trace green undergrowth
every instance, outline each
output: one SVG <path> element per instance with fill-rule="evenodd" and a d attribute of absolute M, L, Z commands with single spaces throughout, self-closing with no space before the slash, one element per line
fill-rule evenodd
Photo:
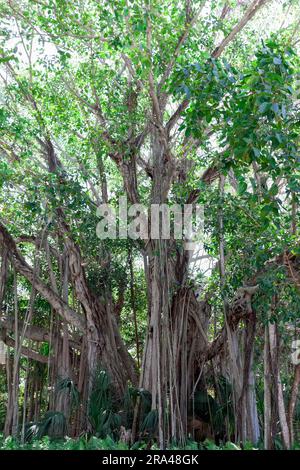
<path fill-rule="evenodd" d="M 67 437 L 62 440 L 52 440 L 47 436 L 46 436 L 39 440 L 35 440 L 30 443 L 23 444 L 19 441 L 11 436 L 6 438 L 0 435 L 0 450 L 121 450 L 140 450 L 149 449 L 148 443 L 144 442 L 137 442 L 132 446 L 130 447 L 123 442 L 115 442 L 112 438 L 108 437 L 101 439 L 93 436 L 89 438 L 85 437 L 74 439 Z M 205 442 L 199 443 L 192 441 L 188 441 L 185 446 L 171 445 L 167 448 L 170 450 L 178 450 L 182 449 L 187 450 L 242 450 L 236 444 L 229 442 L 221 446 L 217 446 L 214 442 L 207 440 Z M 256 450 L 257 448 L 249 444 L 243 447 L 248 450 Z M 157 450 L 160 448 L 154 443 L 149 450 Z"/>
<path fill-rule="evenodd" d="M 11 436 L 5 438 L 0 434 L 0 450 L 121 450 L 160 450 L 156 443 L 149 447 L 149 443 L 141 441 L 135 443 L 132 447 L 121 441 L 115 441 L 110 436 L 102 439 L 94 436 L 90 437 L 85 436 L 75 439 L 68 437 L 58 440 L 54 440 L 46 436 L 39 440 L 33 440 L 32 442 L 23 444 L 18 440 Z M 186 446 L 181 446 L 174 444 L 167 447 L 167 450 L 231 450 L 263 450 L 262 444 L 254 445 L 251 443 L 246 443 L 241 447 L 232 442 L 228 442 L 217 446 L 214 441 L 206 440 L 201 443 L 193 441 L 187 441 Z M 294 445 L 293 450 L 300 450 L 300 443 Z M 274 446 L 279 450 L 282 448 L 279 444 Z"/>

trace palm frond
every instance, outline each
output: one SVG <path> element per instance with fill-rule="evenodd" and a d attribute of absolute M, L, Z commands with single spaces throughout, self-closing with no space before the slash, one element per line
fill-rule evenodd
<path fill-rule="evenodd" d="M 113 401 L 113 392 L 109 376 L 104 370 L 99 369 L 94 372 L 93 386 L 89 401 L 88 410 L 88 417 L 93 430 L 97 437 L 104 437 L 115 434 L 118 430 L 121 424 L 121 418 L 119 414 L 115 412 Z"/>
<path fill-rule="evenodd" d="M 56 384 L 55 390 L 57 394 L 63 393 L 67 393 L 70 399 L 71 407 L 78 407 L 80 403 L 80 395 L 76 385 L 72 379 L 68 377 L 64 377 L 66 378 L 59 378 Z"/>

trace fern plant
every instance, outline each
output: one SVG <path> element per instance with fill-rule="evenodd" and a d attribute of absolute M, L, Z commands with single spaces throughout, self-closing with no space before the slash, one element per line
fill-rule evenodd
<path fill-rule="evenodd" d="M 66 419 L 63 413 L 55 411 L 48 411 L 42 420 L 38 422 L 26 423 L 25 428 L 25 433 L 24 437 L 26 442 L 30 442 L 36 439 L 38 440 L 43 438 L 44 436 L 48 436 L 52 439 L 60 439 L 64 437 L 67 433 L 67 426 Z"/>

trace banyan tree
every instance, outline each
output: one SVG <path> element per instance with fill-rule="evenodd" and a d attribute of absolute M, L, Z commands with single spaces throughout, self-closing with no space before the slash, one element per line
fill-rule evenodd
<path fill-rule="evenodd" d="M 83 432 L 126 436 L 131 444 L 140 439 L 157 439 L 162 449 L 173 440 L 182 443 L 196 437 L 198 428 L 202 437 L 257 443 L 261 438 L 268 449 L 279 432 L 285 449 L 293 446 L 298 403 L 299 367 L 297 358 L 291 363 L 287 344 L 298 337 L 297 297 L 300 283 L 298 225 L 299 160 L 298 156 L 299 126 L 297 32 L 297 6 L 290 5 L 288 14 L 281 3 L 270 0 L 236 1 L 94 1 L 24 0 L 0 3 L 4 34 L 0 46 L 1 87 L 0 135 L 0 239 L 1 261 L 0 286 L 0 368 L 6 378 L 5 434 L 25 436 L 31 422 L 40 422 L 45 413 L 62 423 L 64 432 L 76 436 Z M 189 234 L 163 236 L 158 216 L 158 236 L 154 237 L 151 207 L 171 207 L 175 204 L 179 207 L 201 205 L 204 211 L 201 239 L 202 252 L 190 250 Z M 117 211 L 121 195 L 147 229 L 147 238 L 137 231 L 135 237 L 97 237 L 98 209 L 103 203 Z M 57 431 L 52 421 L 52 436 Z"/>

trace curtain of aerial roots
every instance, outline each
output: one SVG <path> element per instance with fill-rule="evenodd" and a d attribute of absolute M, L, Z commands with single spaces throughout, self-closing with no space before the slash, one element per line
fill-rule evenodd
<path fill-rule="evenodd" d="M 14 354 L 12 362 L 8 357 L 7 366 L 8 401 L 4 431 L 5 435 L 16 435 L 18 427 L 19 409 L 18 405 L 19 397 L 19 361 L 20 363 L 19 344 L 20 341 L 18 323 L 18 308 L 17 285 L 17 275 L 15 270 L 13 270 L 13 275 L 14 279 L 13 284 L 14 312 Z"/>
<path fill-rule="evenodd" d="M 166 380 L 169 376 L 171 364 L 167 367 L 169 335 L 168 329 L 170 307 L 168 297 L 168 272 L 166 255 L 165 250 L 165 241 L 155 241 L 153 252 L 156 248 L 156 255 L 150 258 L 147 273 L 148 292 L 150 307 L 150 315 L 148 327 L 148 333 L 144 350 L 140 382 L 141 387 L 151 392 L 152 400 L 152 410 L 157 411 L 158 417 L 158 428 L 160 445 L 163 449 L 165 443 L 166 435 L 165 410 L 167 409 L 167 388 Z"/>
<path fill-rule="evenodd" d="M 181 287 L 173 298 L 171 312 L 169 317 L 168 344 L 169 362 L 171 365 L 169 379 L 170 412 L 171 419 L 170 426 L 171 434 L 171 438 L 182 442 L 186 439 L 188 418 L 192 412 L 192 408 L 191 404 L 194 398 L 194 394 L 198 386 L 203 383 L 203 373 L 205 362 L 205 357 L 207 346 L 207 331 L 209 323 L 210 313 L 210 309 L 206 302 L 198 302 L 196 298 L 193 290 L 187 287 Z"/>
<path fill-rule="evenodd" d="M 237 406 L 238 411 L 237 418 L 238 423 L 237 430 L 238 440 L 243 442 L 248 441 L 256 443 L 258 442 L 260 435 L 257 406 L 255 384 L 255 377 L 253 369 L 254 343 L 255 322 L 251 319 L 246 321 L 246 326 L 244 330 L 244 353 L 240 371 L 243 378 L 242 383 L 242 387 Z"/>
<path fill-rule="evenodd" d="M 294 398 L 293 393 L 293 387 L 298 388 L 297 382 L 298 378 L 296 372 L 289 405 L 289 414 L 287 414 L 283 395 L 283 388 L 281 380 L 279 364 L 280 344 L 279 335 L 276 323 L 268 323 L 265 328 L 264 363 L 264 440 L 266 449 L 271 449 L 273 444 L 273 439 L 277 432 L 277 426 L 276 422 L 279 417 L 279 421 L 284 449 L 289 449 L 293 440 L 292 427 L 289 427 L 289 421 L 292 421 L 294 408 L 293 402 Z"/>
<path fill-rule="evenodd" d="M 62 320 L 56 314 L 55 319 L 55 335 L 51 339 L 54 351 L 54 364 L 52 370 L 52 377 L 54 385 L 52 406 L 55 411 L 63 412 L 68 423 L 70 416 L 70 398 L 67 387 L 63 386 L 65 380 L 71 379 L 70 351 L 68 326 L 66 322 Z M 59 279 L 60 290 L 57 283 L 55 275 L 53 270 L 48 241 L 46 238 L 45 244 L 47 261 L 51 287 L 56 294 L 61 294 L 61 297 L 66 304 L 68 304 L 68 296 L 69 274 L 68 258 L 66 250 L 64 251 L 63 255 L 60 259 L 59 265 L 60 281 Z"/>
<path fill-rule="evenodd" d="M 274 445 L 274 439 L 278 431 L 278 423 L 280 427 L 283 445 L 285 449 L 289 449 L 293 445 L 294 439 L 294 417 L 297 400 L 300 381 L 300 364 L 294 365 L 294 376 L 291 385 L 291 390 L 288 404 L 286 405 L 284 398 L 280 370 L 280 352 L 281 346 L 280 337 L 277 324 L 268 322 L 265 326 L 264 333 L 264 445 L 265 449 L 272 449 Z M 272 304 L 272 313 L 274 313 L 276 306 L 276 296 L 273 297 Z"/>
<path fill-rule="evenodd" d="M 24 429 L 26 417 L 38 419 L 42 397 L 43 385 L 41 376 L 37 376 L 38 380 L 38 385 L 34 379 L 34 375 L 29 374 L 32 364 L 28 359 L 24 389 L 24 395 L 22 415 L 22 422 L 18 423 L 21 415 L 19 411 L 19 378 L 20 360 L 22 353 L 23 344 L 27 331 L 32 319 L 36 292 L 32 287 L 30 295 L 28 306 L 26 310 L 23 322 L 20 322 L 20 318 L 18 306 L 17 272 L 13 269 L 13 280 L 14 316 L 11 318 L 14 330 L 13 349 L 13 358 L 8 352 L 7 365 L 7 385 L 8 397 L 7 410 L 4 431 L 5 435 L 16 435 L 19 429 L 22 429 L 22 436 L 24 439 Z M 39 259 L 35 251 L 34 260 L 34 272 L 37 276 L 39 272 Z M 32 400 L 29 401 L 32 407 L 27 408 L 27 397 L 30 392 Z M 36 404 L 33 410 L 33 404 Z M 6 332 L 4 328 L 4 336 Z M 1 288 L 2 294 L 4 292 Z"/>
<path fill-rule="evenodd" d="M 170 246 L 166 240 L 159 240 L 155 246 L 157 255 L 150 258 L 148 273 L 148 280 L 150 303 L 150 317 L 142 367 L 142 375 L 140 385 L 151 392 L 152 398 L 152 409 L 157 411 L 159 442 L 162 449 L 171 439 L 182 443 L 186 440 L 187 432 L 188 408 L 193 396 L 196 371 L 202 370 L 201 363 L 207 343 L 207 332 L 209 317 L 209 310 L 203 309 L 202 304 L 197 302 L 193 289 L 186 287 L 179 287 L 175 281 L 174 262 L 170 261 Z"/>
<path fill-rule="evenodd" d="M 225 190 L 225 177 L 220 174 L 219 187 L 220 205 L 218 217 L 219 227 L 219 252 L 220 284 L 223 294 L 224 317 L 226 329 L 229 356 L 230 374 L 230 378 L 233 388 L 233 401 L 235 416 L 235 440 L 238 442 L 244 442 L 248 440 L 252 442 L 257 442 L 259 438 L 259 428 L 255 389 L 255 377 L 253 371 L 253 361 L 256 319 L 255 312 L 252 307 L 252 297 L 258 287 L 254 286 L 240 289 L 240 295 L 235 299 L 235 303 L 230 308 L 228 302 L 225 292 L 226 280 L 225 249 L 223 209 Z M 244 322 L 245 326 L 242 331 L 230 321 L 231 313 L 239 313 Z"/>
<path fill-rule="evenodd" d="M 233 393 L 235 413 L 235 438 L 237 442 L 244 442 L 246 441 L 257 442 L 260 436 L 259 427 L 255 388 L 255 378 L 253 370 L 253 361 L 255 333 L 256 318 L 251 306 L 251 295 L 246 293 L 243 306 L 245 313 L 244 327 L 241 329 L 233 329 L 227 326 L 227 333 L 230 362 L 231 378 L 233 389 Z"/>
<path fill-rule="evenodd" d="M 6 248 L 2 246 L 1 253 L 1 259 L 0 282 L 0 315 L 2 315 L 3 303 L 5 292 L 6 283 L 8 271 L 8 252 Z M 12 368 L 10 363 L 10 359 L 9 350 L 8 350 L 4 359 L 4 362 L 6 366 L 6 373 L 7 385 L 8 399 L 7 410 L 11 409 L 11 382 L 12 384 L 11 377 L 11 372 Z M 10 423 L 8 423 L 6 418 L 5 425 L 5 429 L 4 429 L 6 436 L 10 428 Z M 0 330 L 1 334 L 6 334 Z M 2 335 L 0 338 L 0 340 L 2 339 Z M 3 338 L 4 341 L 4 336 Z"/>

